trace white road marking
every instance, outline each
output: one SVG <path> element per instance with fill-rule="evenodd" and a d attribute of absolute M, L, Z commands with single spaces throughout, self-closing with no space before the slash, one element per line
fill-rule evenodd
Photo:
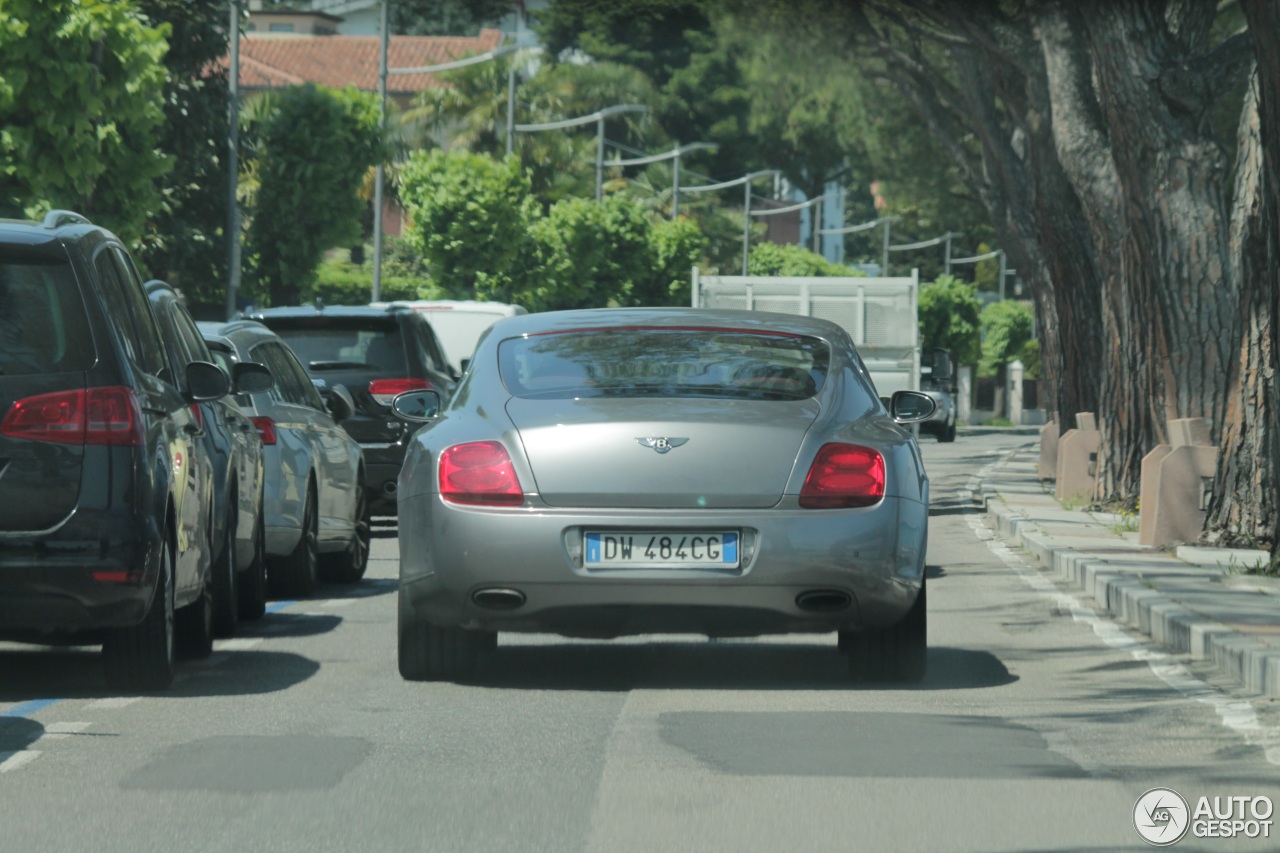
<path fill-rule="evenodd" d="M 248 650 L 262 643 L 262 638 L 258 637 L 244 637 L 242 638 L 233 638 L 215 641 L 214 647 L 218 652 L 233 651 L 243 651 Z"/>
<path fill-rule="evenodd" d="M 1144 662 L 1156 676 L 1182 695 L 1210 706 L 1224 725 L 1252 745 L 1262 749 L 1269 764 L 1280 765 L 1280 731 L 1261 725 L 1255 708 L 1250 702 L 1228 695 L 1197 678 L 1176 658 L 1153 647 L 1148 637 L 1137 638 L 1121 625 L 1075 597 L 1063 592 L 994 534 L 984 514 L 970 517 L 968 524 L 978 538 L 987 542 L 989 549 L 1035 591 L 1051 599 L 1061 612 L 1070 613 L 1074 620 L 1086 624 L 1109 647 L 1129 653 L 1133 659 Z M 979 472 L 978 479 L 985 478 L 993 464 Z"/>
<path fill-rule="evenodd" d="M 140 697 L 112 697 L 95 700 L 90 702 L 85 705 L 85 710 L 109 710 L 120 709 L 139 701 Z"/>
<path fill-rule="evenodd" d="M 41 736 L 40 740 L 48 739 L 53 740 L 63 739 L 87 730 L 92 723 L 88 722 L 58 722 L 49 724 L 45 728 L 45 733 Z"/>
<path fill-rule="evenodd" d="M 39 750 L 20 750 L 22 751 L 0 752 L 0 773 L 6 773 L 20 768 L 34 760 L 41 754 Z"/>

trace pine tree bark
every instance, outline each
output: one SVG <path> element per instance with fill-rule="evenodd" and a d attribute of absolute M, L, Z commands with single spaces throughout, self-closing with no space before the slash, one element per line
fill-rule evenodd
<path fill-rule="evenodd" d="M 1280 534 L 1280 390 L 1277 386 L 1277 359 L 1280 355 L 1280 155 L 1280 5 L 1271 0 L 1242 0 L 1240 5 L 1250 29 L 1256 66 L 1239 132 L 1235 214 L 1232 225 L 1232 257 L 1239 270 L 1244 334 L 1239 349 L 1239 363 L 1232 376 L 1219 468 L 1205 530 L 1206 543 L 1276 550 Z"/>

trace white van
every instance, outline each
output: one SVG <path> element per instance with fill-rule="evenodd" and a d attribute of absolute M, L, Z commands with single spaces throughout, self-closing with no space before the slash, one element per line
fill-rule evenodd
<path fill-rule="evenodd" d="M 405 306 L 424 313 L 444 349 L 446 357 L 456 370 L 462 372 L 474 351 L 477 342 L 482 333 L 500 318 L 529 313 L 521 306 L 497 302 L 466 300 L 404 300 L 393 302 L 371 302 L 372 307 L 385 307 L 389 305 Z"/>

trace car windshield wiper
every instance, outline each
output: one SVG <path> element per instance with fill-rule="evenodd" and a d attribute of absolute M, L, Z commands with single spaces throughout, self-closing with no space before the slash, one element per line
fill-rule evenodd
<path fill-rule="evenodd" d="M 365 362 L 347 361 L 320 361 L 311 361 L 307 364 L 310 369 L 317 370 L 356 369 L 373 368 L 374 366 Z"/>

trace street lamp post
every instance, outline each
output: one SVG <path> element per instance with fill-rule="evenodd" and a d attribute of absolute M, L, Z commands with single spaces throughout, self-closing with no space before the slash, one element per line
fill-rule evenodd
<path fill-rule="evenodd" d="M 227 320 L 233 317 L 236 311 L 237 295 L 241 279 L 241 252 L 240 215 L 237 196 L 238 184 L 239 45 L 240 41 L 240 0 L 230 0 L 229 44 L 230 48 L 229 69 L 228 116 L 228 219 L 227 223 L 228 261 L 227 295 L 225 308 Z"/>
<path fill-rule="evenodd" d="M 604 121 L 608 116 L 628 112 L 646 112 L 648 107 L 635 104 L 623 104 L 604 108 L 586 116 L 551 122 L 523 124 L 515 125 L 515 130 L 521 132 L 540 131 L 567 128 L 585 125 L 595 121 L 597 125 L 596 167 L 596 180 L 595 195 L 596 201 L 602 200 L 602 193 L 604 158 Z"/>
<path fill-rule="evenodd" d="M 751 212 L 749 215 L 762 216 L 770 216 L 799 210 L 819 205 L 827 198 L 827 194 L 823 194 L 807 201 L 781 208 Z M 814 231 L 814 242 L 816 248 L 818 241 L 818 230 L 815 226 Z M 745 274 L 745 262 L 744 260 L 744 276 Z"/>
<path fill-rule="evenodd" d="M 520 50 L 539 52 L 543 49 L 537 45 L 509 44 L 484 53 L 449 62 L 423 66 L 388 68 L 389 37 L 389 7 L 391 0 L 383 0 L 381 8 L 381 36 L 379 68 L 380 127 L 385 139 L 387 88 L 387 76 L 392 75 L 425 74 L 451 70 L 490 61 Z M 375 170 L 374 249 L 372 297 L 374 302 L 380 299 L 381 271 L 383 252 L 383 201 L 385 181 L 384 165 L 380 161 Z M 513 65 L 508 73 L 507 112 L 507 139 L 506 152 L 509 156 L 513 151 L 515 98 L 515 69 Z"/>
<path fill-rule="evenodd" d="M 751 212 L 751 182 L 760 177 L 768 175 L 776 176 L 780 174 L 779 170 L 767 169 L 753 172 L 737 179 L 714 184 L 682 188 L 686 192 L 713 191 L 740 185 L 744 185 L 744 218 L 742 274 L 747 275 L 749 252 Z"/>
<path fill-rule="evenodd" d="M 998 287 L 1000 300 L 1004 301 L 1007 276 L 1017 271 L 1007 269 L 1007 256 L 1003 249 L 998 249 L 982 254 L 969 257 L 951 259 L 950 264 L 959 264 L 974 263 L 993 258 L 999 258 L 999 282 Z"/>
<path fill-rule="evenodd" d="M 944 269 L 945 274 L 950 274 L 951 258 L 951 246 L 953 238 L 963 236 L 963 232 L 949 232 L 939 237 L 915 243 L 887 246 L 888 251 L 904 251 L 930 247 L 941 244 L 945 244 Z"/>
<path fill-rule="evenodd" d="M 869 230 L 882 224 L 885 226 L 881 275 L 888 276 L 888 255 L 890 239 L 891 222 L 901 220 L 900 216 L 888 216 L 854 226 L 830 229 L 825 229 L 820 232 L 825 235 L 831 235 L 855 233 Z"/>
<path fill-rule="evenodd" d="M 644 165 L 670 159 L 674 160 L 674 169 L 672 203 L 672 220 L 677 219 L 679 210 L 680 170 L 681 156 L 690 151 L 700 149 L 717 149 L 718 145 L 714 143 L 696 142 L 679 146 L 668 152 L 661 154 L 621 160 L 610 160 L 610 165 L 617 166 Z"/>

